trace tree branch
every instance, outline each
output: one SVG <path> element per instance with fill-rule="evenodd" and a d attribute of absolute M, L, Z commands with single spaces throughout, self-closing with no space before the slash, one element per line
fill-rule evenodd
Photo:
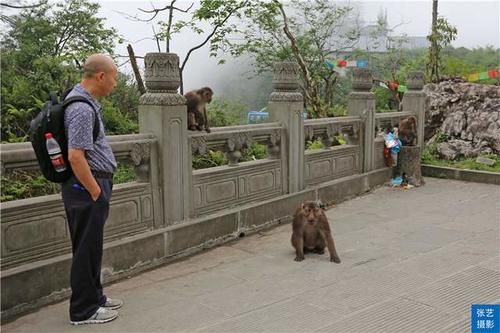
<path fill-rule="evenodd" d="M 137 57 L 135 55 L 132 46 L 128 43 L 127 50 L 129 54 L 129 59 L 138 85 L 138 89 L 141 94 L 141 95 L 147 92 L 143 82 L 138 66 L 136 60 Z"/>
<path fill-rule="evenodd" d="M 219 28 L 223 26 L 226 22 L 235 12 L 241 8 L 242 8 L 247 5 L 248 1 L 243 2 L 240 6 L 236 7 L 230 12 L 228 14 L 223 20 L 223 21 L 216 25 L 215 26 L 212 31 L 205 39 L 205 40 L 196 46 L 190 49 L 186 55 L 181 66 L 180 71 L 182 72 L 192 52 L 204 46 L 215 34 Z"/>
<path fill-rule="evenodd" d="M 318 119 L 321 116 L 318 107 L 317 94 L 317 90 L 314 82 L 311 77 L 310 72 L 303 58 L 297 45 L 297 42 L 294 36 L 289 29 L 288 24 L 288 19 L 285 12 L 282 4 L 277 0 L 273 0 L 278 6 L 280 10 L 283 17 L 284 23 L 283 29 L 286 35 L 290 41 L 292 50 L 296 58 L 303 73 L 305 79 L 306 87 L 305 91 L 306 95 L 306 99 L 310 101 Z"/>
<path fill-rule="evenodd" d="M 159 42 L 158 36 L 155 31 L 154 25 L 152 25 L 152 29 L 155 37 L 158 49 L 158 52 L 161 52 L 161 50 Z"/>
<path fill-rule="evenodd" d="M 153 9 L 151 10 L 147 10 L 139 8 L 137 9 L 140 11 L 150 14 L 154 14 L 152 17 L 147 20 L 142 20 L 140 21 L 148 22 L 153 20 L 159 13 L 163 11 L 168 10 L 172 12 L 175 10 L 186 13 L 193 7 L 194 3 L 191 4 L 188 8 L 184 10 L 177 7 L 174 7 L 173 4 L 175 2 L 174 0 L 171 4 L 166 6 L 162 8 L 157 9 L 153 7 Z"/>
<path fill-rule="evenodd" d="M 32 5 L 14 5 L 3 2 L 0 2 L 0 6 L 1 6 L 14 9 L 25 9 L 36 8 L 44 5 L 45 3 L 46 5 L 46 1 L 41 1 L 40 3 Z"/>

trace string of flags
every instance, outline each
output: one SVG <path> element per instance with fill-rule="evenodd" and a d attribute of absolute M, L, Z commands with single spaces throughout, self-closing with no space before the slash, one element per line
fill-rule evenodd
<path fill-rule="evenodd" d="M 368 61 L 366 60 L 347 60 L 341 59 L 339 60 L 325 60 L 325 64 L 329 69 L 333 70 L 336 68 L 345 68 L 349 67 L 366 68 L 368 67 Z"/>
<path fill-rule="evenodd" d="M 484 72 L 480 72 L 467 75 L 465 78 L 468 81 L 475 81 L 484 80 L 492 78 L 500 78 L 500 67 L 496 69 L 491 70 Z"/>
<path fill-rule="evenodd" d="M 387 82 L 387 83 L 379 81 L 378 84 L 379 86 L 390 90 L 395 91 L 402 93 L 404 93 L 407 91 L 407 87 L 404 85 L 399 84 L 395 82 Z"/>

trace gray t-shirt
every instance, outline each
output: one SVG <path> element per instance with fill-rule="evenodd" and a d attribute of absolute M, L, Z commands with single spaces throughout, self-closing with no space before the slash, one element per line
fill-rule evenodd
<path fill-rule="evenodd" d="M 65 111 L 65 129 L 68 142 L 68 148 L 84 149 L 86 157 L 91 170 L 97 171 L 114 172 L 117 165 L 113 152 L 106 138 L 102 116 L 102 110 L 101 106 L 94 97 L 79 84 L 77 84 L 66 98 L 77 96 L 82 96 L 91 102 L 94 106 L 96 111 L 88 104 L 81 102 L 72 103 Z M 93 132 L 96 114 L 98 116 L 99 126 L 99 133 L 94 143 Z"/>

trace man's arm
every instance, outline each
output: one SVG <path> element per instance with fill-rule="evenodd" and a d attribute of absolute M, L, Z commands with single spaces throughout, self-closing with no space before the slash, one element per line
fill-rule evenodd
<path fill-rule="evenodd" d="M 80 149 L 68 148 L 68 159 L 71 166 L 73 172 L 76 177 L 90 194 L 93 200 L 97 201 L 101 193 L 101 189 L 99 185 L 95 179 L 92 174 L 86 158 L 84 150 Z"/>

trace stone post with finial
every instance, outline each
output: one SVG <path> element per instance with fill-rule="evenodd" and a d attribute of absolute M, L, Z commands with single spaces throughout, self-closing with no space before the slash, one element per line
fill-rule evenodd
<path fill-rule="evenodd" d="M 286 185 L 285 193 L 291 193 L 299 191 L 304 188 L 304 122 L 303 118 L 304 106 L 303 96 L 299 91 L 299 65 L 293 62 L 279 62 L 274 64 L 273 69 L 273 86 L 274 90 L 270 95 L 268 107 L 271 121 L 277 122 L 281 122 L 285 128 L 286 136 L 281 140 L 285 140 L 285 151 L 287 170 L 285 177 L 288 181 Z"/>
<path fill-rule="evenodd" d="M 189 163 L 189 157 L 187 123 L 187 114 L 185 102 L 185 98 L 177 92 L 180 84 L 179 57 L 174 53 L 148 53 L 145 57 L 145 77 L 147 92 L 141 96 L 139 106 L 139 127 L 141 133 L 153 133 L 158 140 L 157 173 L 152 172 L 152 182 L 153 190 L 158 189 L 161 205 L 156 207 L 162 207 L 162 218 L 160 223 L 155 222 L 155 227 L 170 225 L 188 218 L 190 214 L 191 204 L 191 189 L 192 167 Z"/>
<path fill-rule="evenodd" d="M 415 113 L 417 120 L 417 144 L 422 151 L 424 147 L 424 138 L 425 118 L 426 96 L 423 91 L 424 81 L 424 73 L 420 71 L 413 71 L 408 73 L 406 85 L 407 85 L 407 90 L 404 95 L 402 103 L 403 105 L 403 111 L 407 111 Z"/>
<path fill-rule="evenodd" d="M 367 69 L 361 68 L 353 68 L 352 77 L 352 91 L 349 95 L 348 104 L 348 116 L 360 116 L 363 121 L 362 140 L 361 138 L 363 153 L 363 172 L 368 172 L 375 169 L 375 107 L 376 103 L 374 94 L 370 91 L 373 83 L 371 72 Z"/>

